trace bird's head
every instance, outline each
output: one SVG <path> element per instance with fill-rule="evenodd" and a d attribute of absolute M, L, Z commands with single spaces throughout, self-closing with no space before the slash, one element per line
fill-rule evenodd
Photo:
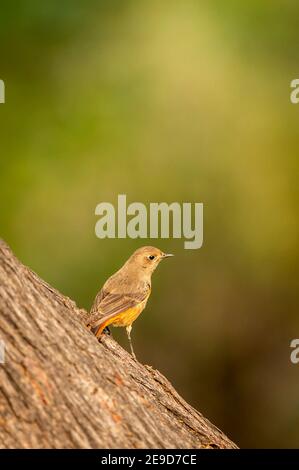
<path fill-rule="evenodd" d="M 134 252 L 130 259 L 129 258 L 130 263 L 133 263 L 139 268 L 150 274 L 154 271 L 162 259 L 173 256 L 172 254 L 167 254 L 157 248 L 150 246 L 146 246 L 138 249 Z"/>

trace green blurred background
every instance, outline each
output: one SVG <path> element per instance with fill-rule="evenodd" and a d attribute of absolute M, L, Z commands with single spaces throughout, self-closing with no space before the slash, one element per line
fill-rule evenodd
<path fill-rule="evenodd" d="M 103 281 L 139 246 L 154 243 L 150 240 L 98 240 L 94 234 L 96 205 L 103 201 L 116 203 L 118 194 L 127 194 L 128 202 L 189 201 L 204 202 L 204 246 L 199 250 L 183 250 L 183 240 L 160 240 L 154 242 L 163 250 L 176 253 L 176 257 L 161 265 L 153 278 L 153 292 L 144 315 L 135 324 L 133 334 L 135 349 L 140 360 L 161 370 L 185 398 L 243 447 L 299 447 L 299 367 L 290 363 L 290 341 L 298 336 L 298 177 L 298 126 L 299 108 L 289 102 L 290 81 L 298 76 L 299 5 L 297 1 L 185 1 L 36 1 L 1 1 L 0 28 L 0 77 L 6 83 L 6 104 L 0 106 L 0 235 L 8 242 L 19 258 L 50 283 L 88 310 Z M 114 330 L 114 336 L 127 348 L 125 331 Z"/>

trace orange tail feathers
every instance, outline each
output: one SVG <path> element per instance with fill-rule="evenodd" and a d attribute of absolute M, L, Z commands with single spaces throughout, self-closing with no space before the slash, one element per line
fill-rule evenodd
<path fill-rule="evenodd" d="M 92 333 L 98 338 L 102 335 L 103 331 L 104 330 L 107 325 L 108 327 L 109 321 L 106 321 L 101 324 L 96 326 L 97 327 L 91 328 Z"/>

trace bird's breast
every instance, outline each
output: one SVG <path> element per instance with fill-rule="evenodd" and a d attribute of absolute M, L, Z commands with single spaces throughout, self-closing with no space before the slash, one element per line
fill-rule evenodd
<path fill-rule="evenodd" d="M 145 300 L 136 306 L 130 308 L 118 314 L 113 320 L 112 325 L 116 327 L 126 327 L 132 324 L 137 318 L 146 306 L 147 299 L 145 299 Z"/>

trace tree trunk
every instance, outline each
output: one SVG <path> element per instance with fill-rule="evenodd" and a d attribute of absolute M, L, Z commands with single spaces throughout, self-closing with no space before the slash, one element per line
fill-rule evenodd
<path fill-rule="evenodd" d="M 5 363 L 0 365 L 0 448 L 232 448 L 237 446 L 199 413 L 181 398 L 164 376 L 157 371 L 134 361 L 129 353 L 123 349 L 110 337 L 104 337 L 100 343 L 85 326 L 87 312 L 77 307 L 75 303 L 50 286 L 17 260 L 5 243 L 0 240 L 0 338 L 5 344 Z"/>

